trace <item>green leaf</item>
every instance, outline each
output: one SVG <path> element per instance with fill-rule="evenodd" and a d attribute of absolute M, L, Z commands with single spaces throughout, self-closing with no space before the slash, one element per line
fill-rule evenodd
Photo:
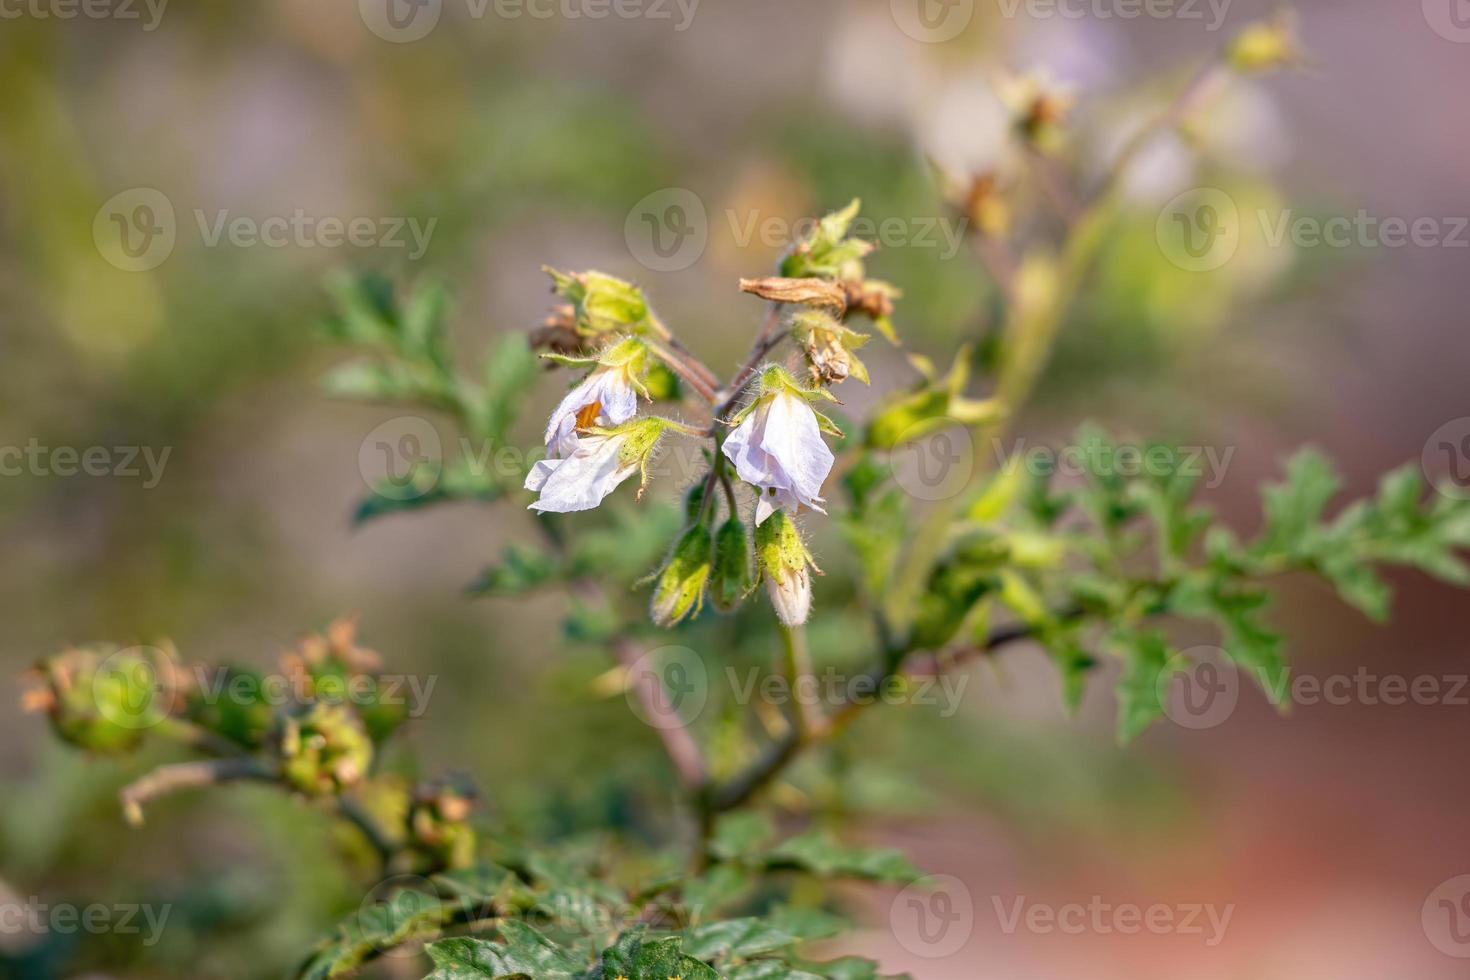
<path fill-rule="evenodd" d="M 758 811 L 739 811 L 721 817 L 717 823 L 709 845 L 710 853 L 727 861 L 755 857 L 775 837 L 776 831 L 774 825 L 768 816 Z"/>
<path fill-rule="evenodd" d="M 583 975 L 585 964 L 530 926 L 516 920 L 508 920 L 500 924 L 500 931 L 504 941 L 499 943 L 477 938 L 457 937 L 428 944 L 427 951 L 436 967 L 427 980 L 572 980 Z"/>
<path fill-rule="evenodd" d="M 768 860 L 775 863 L 789 863 L 823 878 L 847 876 L 879 881 L 908 883 L 924 876 L 921 872 L 900 852 L 892 849 L 869 849 L 844 846 L 828 833 L 817 829 L 788 839 L 769 851 Z"/>
<path fill-rule="evenodd" d="M 797 938 L 772 924 L 757 918 L 743 918 L 710 922 L 691 928 L 684 933 L 684 943 L 688 954 L 707 961 L 722 960 L 732 956 L 748 957 L 789 947 L 796 942 Z"/>
<path fill-rule="evenodd" d="M 1136 632 L 1116 631 L 1110 639 L 1110 643 L 1124 660 L 1124 669 L 1118 683 L 1117 694 L 1119 705 L 1118 735 L 1121 742 L 1131 741 L 1165 713 L 1160 681 L 1174 654 L 1165 635 L 1157 631 Z"/>

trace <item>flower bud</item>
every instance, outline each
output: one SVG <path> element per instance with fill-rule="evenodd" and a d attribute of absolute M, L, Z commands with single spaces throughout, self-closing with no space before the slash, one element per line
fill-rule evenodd
<path fill-rule="evenodd" d="M 317 703 L 283 719 L 278 735 L 277 750 L 281 759 L 283 780 L 300 792 L 310 796 L 335 794 L 358 783 L 368 772 L 373 756 L 372 742 L 360 723 L 347 707 L 339 704 Z"/>
<path fill-rule="evenodd" d="M 44 686 L 27 692 L 22 702 L 28 709 L 46 712 L 58 737 L 75 746 L 99 753 L 122 753 L 136 748 L 150 729 L 165 720 L 171 709 L 177 682 L 172 661 L 168 656 L 150 657 L 141 652 L 94 646 L 69 650 L 38 664 L 36 670 Z"/>
<path fill-rule="evenodd" d="M 554 291 L 572 304 L 575 315 L 575 327 L 581 334 L 601 334 L 614 331 L 635 330 L 648 322 L 650 313 L 646 299 L 638 287 L 621 279 L 596 271 L 568 274 L 546 267 L 545 271 L 552 277 Z"/>
<path fill-rule="evenodd" d="M 1302 62 L 1302 50 L 1296 35 L 1294 18 L 1287 12 L 1250 24 L 1232 39 L 1226 50 L 1227 59 L 1232 68 L 1243 73 L 1264 73 Z"/>
<path fill-rule="evenodd" d="M 475 862 L 476 833 L 469 819 L 478 802 L 478 795 L 473 785 L 465 778 L 454 776 L 421 785 L 416 791 L 409 810 L 408 825 L 413 845 L 430 855 L 437 865 L 453 869 L 465 867 Z"/>
<path fill-rule="evenodd" d="M 778 510 L 756 528 L 755 549 L 760 572 L 765 580 L 772 604 L 781 623 L 791 628 L 804 624 L 809 616 L 812 596 L 810 574 L 816 567 L 796 525 L 784 510 Z"/>
<path fill-rule="evenodd" d="M 718 530 L 715 537 L 713 566 L 710 578 L 711 601 L 719 611 L 728 612 L 736 608 L 753 586 L 749 540 L 744 522 L 732 515 Z"/>
<path fill-rule="evenodd" d="M 685 532 L 656 579 L 651 605 L 651 615 L 655 624 L 666 627 L 672 626 L 702 608 L 705 591 L 711 570 L 711 554 L 712 542 L 709 530 L 704 524 L 695 524 Z"/>

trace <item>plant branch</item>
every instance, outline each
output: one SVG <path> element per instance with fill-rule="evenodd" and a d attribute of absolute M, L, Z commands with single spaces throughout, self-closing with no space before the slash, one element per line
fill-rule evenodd
<path fill-rule="evenodd" d="M 171 764 L 161 766 L 122 789 L 119 795 L 125 818 L 130 825 L 137 827 L 143 824 L 143 805 L 153 799 L 180 790 L 243 780 L 275 781 L 280 777 L 279 767 L 254 757 L 232 757 Z"/>
<path fill-rule="evenodd" d="M 702 753 L 690 730 L 682 724 L 658 724 L 651 726 L 656 729 L 685 789 L 693 793 L 701 791 L 706 781 L 706 771 Z M 628 682 L 636 685 L 636 692 L 648 718 L 659 719 L 665 713 L 660 703 L 662 695 L 658 676 L 653 671 L 642 671 L 636 676 L 631 676 L 644 652 L 631 637 L 621 636 L 611 641 L 618 659 L 629 675 Z"/>

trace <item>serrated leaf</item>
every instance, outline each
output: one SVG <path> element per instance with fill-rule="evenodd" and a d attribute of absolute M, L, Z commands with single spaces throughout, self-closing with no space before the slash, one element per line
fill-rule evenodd
<path fill-rule="evenodd" d="M 871 880 L 908 883 L 924 876 L 921 872 L 901 852 L 891 849 L 870 849 L 844 846 L 828 833 L 817 829 L 788 839 L 771 850 L 767 860 L 780 863 L 789 863 L 822 877 L 852 876 Z"/>
<path fill-rule="evenodd" d="M 722 960 L 733 956 L 748 957 L 789 947 L 796 942 L 797 938 L 774 925 L 761 919 L 752 917 L 708 922 L 686 930 L 684 934 L 684 948 L 689 955 L 708 961 Z"/>

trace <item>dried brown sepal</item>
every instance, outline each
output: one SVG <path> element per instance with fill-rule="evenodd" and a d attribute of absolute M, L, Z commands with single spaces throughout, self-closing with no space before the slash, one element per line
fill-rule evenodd
<path fill-rule="evenodd" d="M 740 290 L 777 302 L 799 304 L 831 309 L 841 316 L 848 306 L 848 291 L 843 284 L 813 277 L 807 278 L 764 277 L 755 279 L 740 279 Z"/>
<path fill-rule="evenodd" d="M 528 341 L 533 350 L 544 350 L 557 354 L 573 356 L 582 353 L 584 349 L 583 340 L 576 327 L 575 308 L 569 304 L 559 304 L 553 308 L 543 321 L 529 332 Z M 547 370 L 555 369 L 555 363 L 548 363 Z"/>

